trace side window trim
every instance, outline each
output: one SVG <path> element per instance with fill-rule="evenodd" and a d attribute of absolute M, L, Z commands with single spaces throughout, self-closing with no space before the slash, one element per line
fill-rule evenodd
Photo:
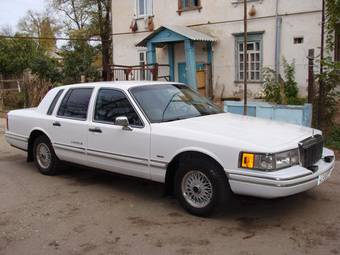
<path fill-rule="evenodd" d="M 60 98 L 64 90 L 65 89 L 60 89 L 57 93 L 55 97 L 53 99 L 48 109 L 47 114 L 48 115 L 52 115 L 53 112 L 56 106 L 56 105 Z"/>
<path fill-rule="evenodd" d="M 142 124 L 141 126 L 131 125 L 131 127 L 136 128 L 144 128 L 145 126 L 145 124 L 143 120 L 138 112 L 132 102 L 128 96 L 125 91 L 117 88 L 107 87 L 102 87 L 97 90 L 97 92 L 96 97 L 94 103 L 92 118 L 92 122 L 94 123 L 98 123 L 110 125 L 117 126 L 112 122 L 95 120 L 95 118 L 96 104 L 101 90 L 112 90 L 120 92 L 124 94 L 124 95 L 127 99 L 137 115 Z"/>
<path fill-rule="evenodd" d="M 92 87 L 80 87 L 78 88 L 69 88 L 66 92 L 60 103 L 58 107 L 58 110 L 56 114 L 56 117 L 66 119 L 76 120 L 81 121 L 87 121 L 89 113 L 90 102 L 93 95 L 94 88 Z M 59 112 L 64 100 L 66 99 L 68 102 L 70 95 L 71 97 L 71 92 L 77 89 L 91 89 L 91 95 L 87 110 L 86 117 L 87 118 L 81 118 L 71 117 L 59 115 Z M 67 100 L 66 98 L 67 96 Z"/>

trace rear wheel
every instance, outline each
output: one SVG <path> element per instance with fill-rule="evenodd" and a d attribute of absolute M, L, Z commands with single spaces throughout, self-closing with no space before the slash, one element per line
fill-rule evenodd
<path fill-rule="evenodd" d="M 183 162 L 181 162 L 177 171 L 175 178 L 175 191 L 181 205 L 189 212 L 195 215 L 202 216 L 208 216 L 218 209 L 222 209 L 231 194 L 231 191 L 225 174 L 223 170 L 220 166 L 211 160 L 198 158 L 193 158 L 191 159 L 187 159 Z"/>
<path fill-rule="evenodd" d="M 46 136 L 38 136 L 34 142 L 33 151 L 34 157 L 34 161 L 36 166 L 41 173 L 45 175 L 56 175 L 60 170 L 60 162 L 55 153 L 50 141 L 49 140 Z"/>

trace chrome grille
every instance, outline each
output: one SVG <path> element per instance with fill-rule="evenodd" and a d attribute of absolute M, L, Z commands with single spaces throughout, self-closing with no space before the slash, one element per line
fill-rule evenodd
<path fill-rule="evenodd" d="M 322 135 L 316 135 L 303 140 L 299 143 L 299 145 L 300 161 L 303 167 L 310 169 L 312 169 L 312 166 L 318 161 L 322 158 L 323 144 L 323 139 Z"/>

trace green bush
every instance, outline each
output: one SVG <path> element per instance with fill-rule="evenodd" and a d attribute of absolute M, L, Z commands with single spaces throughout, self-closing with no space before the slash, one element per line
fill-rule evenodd
<path fill-rule="evenodd" d="M 293 98 L 288 98 L 287 100 L 287 104 L 290 105 L 305 105 L 303 104 L 307 103 L 307 98 L 305 97 L 300 97 L 302 98 L 298 97 L 291 97 Z"/>
<path fill-rule="evenodd" d="M 321 81 L 324 89 L 322 99 L 322 109 L 320 118 L 321 122 L 320 124 L 320 128 L 325 131 L 332 125 L 337 111 L 339 110 L 337 105 L 340 98 L 340 93 L 338 89 L 340 82 L 340 62 L 334 62 L 331 57 L 327 57 L 322 61 L 324 69 L 323 74 L 316 74 L 316 80 L 320 86 Z"/>
<path fill-rule="evenodd" d="M 8 91 L 4 93 L 4 103 L 5 109 L 11 110 L 12 109 L 16 109 L 23 108 L 24 106 L 24 97 L 25 97 L 23 92 L 9 91 Z"/>
<path fill-rule="evenodd" d="M 329 134 L 326 138 L 326 145 L 334 149 L 339 150 L 340 150 L 340 127 L 338 126 L 334 126 Z"/>
<path fill-rule="evenodd" d="M 276 81 L 276 72 L 268 67 L 263 68 L 262 72 L 263 82 L 263 89 L 265 100 L 272 103 L 281 104 L 300 105 L 305 103 L 307 99 L 298 97 L 298 85 L 295 79 L 295 60 L 290 65 L 283 57 L 283 64 L 284 78 L 283 80 L 279 74 L 279 81 Z"/>
<path fill-rule="evenodd" d="M 263 83 L 263 89 L 265 100 L 272 103 L 280 104 L 282 103 L 282 99 L 280 85 L 277 81 L 276 83 L 275 75 L 275 71 L 267 67 L 264 67 L 262 71 Z"/>
<path fill-rule="evenodd" d="M 291 100 L 293 101 L 297 99 L 298 95 L 298 88 L 297 83 L 295 80 L 295 59 L 290 65 L 284 57 L 283 60 L 283 64 L 285 80 L 284 85 L 284 92 L 288 102 Z"/>

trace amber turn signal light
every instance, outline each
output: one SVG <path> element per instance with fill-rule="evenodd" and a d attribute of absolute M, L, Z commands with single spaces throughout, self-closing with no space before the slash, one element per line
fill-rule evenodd
<path fill-rule="evenodd" d="M 243 153 L 242 156 L 241 166 L 244 168 L 252 169 L 254 166 L 254 159 L 255 155 L 250 153 Z"/>

